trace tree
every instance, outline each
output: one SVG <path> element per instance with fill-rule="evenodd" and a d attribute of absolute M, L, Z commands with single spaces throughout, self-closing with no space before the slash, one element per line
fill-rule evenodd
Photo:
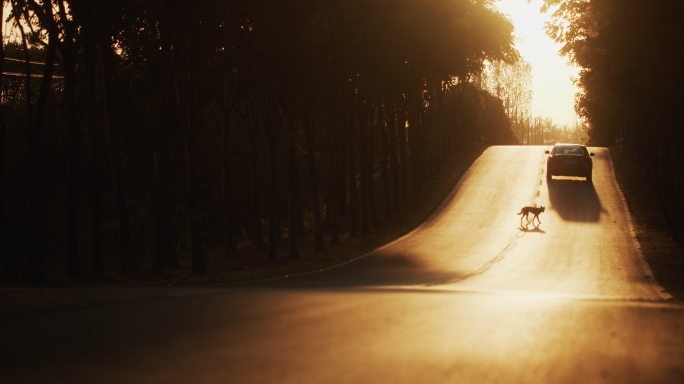
<path fill-rule="evenodd" d="M 481 78 L 482 84 L 482 88 L 487 90 L 503 101 L 505 112 L 509 119 L 513 129 L 520 141 L 522 140 L 524 130 L 530 128 L 523 126 L 531 114 L 531 105 L 533 97 L 532 84 L 532 68 L 530 63 L 522 58 L 514 64 L 510 64 L 500 61 L 492 63 L 482 74 Z"/>
<path fill-rule="evenodd" d="M 545 0 L 543 11 L 553 10 L 552 20 L 546 27 L 547 34 L 563 45 L 561 53 L 583 69 L 577 82 L 580 92 L 576 98 L 576 110 L 589 124 L 589 143 L 595 145 L 610 145 L 615 134 L 624 133 L 627 117 L 639 123 L 628 136 L 628 145 L 646 148 L 639 151 L 640 161 L 652 169 L 653 181 L 659 193 L 661 203 L 673 229 L 672 239 L 680 239 L 679 207 L 682 203 L 680 175 L 682 171 L 677 159 L 681 155 L 671 148 L 671 143 L 682 138 L 681 119 L 677 110 L 684 97 L 680 92 L 684 78 L 678 66 L 680 53 L 671 49 L 684 43 L 684 34 L 681 30 L 679 16 L 684 9 L 684 3 L 672 0 L 661 1 L 657 6 L 634 0 L 621 1 L 611 0 L 596 2 L 585 0 Z M 663 158 L 657 159 L 650 155 L 657 151 Z"/>
<path fill-rule="evenodd" d="M 48 248 L 70 277 L 81 277 L 86 263 L 78 254 L 86 241 L 91 244 L 90 271 L 96 278 L 108 273 L 105 261 L 118 234 L 121 268 L 125 273 L 150 272 L 157 277 L 189 260 L 193 273 L 206 273 L 205 251 L 220 244 L 224 257 L 240 250 L 239 235 L 260 249 L 264 239 L 262 228 L 268 223 L 268 243 L 264 257 L 273 262 L 286 215 L 291 257 L 298 257 L 301 238 L 313 236 L 315 250 L 324 249 L 324 236 L 329 234 L 331 246 L 340 243 L 342 232 L 367 235 L 384 224 L 376 209 L 376 169 L 380 168 L 385 221 L 408 200 L 409 185 L 413 194 L 467 138 L 465 133 L 479 128 L 504 138 L 503 106 L 489 94 L 474 87 L 472 81 L 491 62 L 514 63 L 518 56 L 512 45 L 512 24 L 486 0 L 368 1 L 333 2 L 260 0 L 248 2 L 166 0 L 154 2 L 120 2 L 73 0 L 13 0 L 13 17 L 22 21 L 25 47 L 22 114 L 31 133 L 30 168 L 31 236 L 45 232 L 49 239 L 31 243 L 32 270 L 38 278 L 44 266 L 39 249 Z M 48 64 L 55 60 L 65 74 L 57 87 L 50 88 L 49 75 L 52 65 L 40 66 L 46 75 L 36 80 L 33 50 Z M 78 193 L 79 182 L 88 176 L 90 183 L 90 220 L 81 220 L 87 202 Z M 67 169 L 66 177 L 45 184 L 40 172 L 53 173 Z M 66 157 L 54 162 L 55 143 L 65 143 Z M 61 128 L 45 130 L 56 137 L 42 143 L 42 126 Z M 47 104 L 60 106 L 61 114 L 43 111 Z M 339 228 L 339 217 L 349 215 L 349 228 Z M 51 199 L 46 202 L 37 186 L 48 192 Z M 450 120 L 453 109 L 459 109 L 455 123 Z M 80 156 L 82 147 L 90 150 L 88 158 Z M 53 224 L 63 216 L 63 228 Z M 287 194 L 288 213 L 282 209 Z M 12 196 L 8 208 L 20 199 Z M 99 167 L 106 159 L 111 167 Z"/>

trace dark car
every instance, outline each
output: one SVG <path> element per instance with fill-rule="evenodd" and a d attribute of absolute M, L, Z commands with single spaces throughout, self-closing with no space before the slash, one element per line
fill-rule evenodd
<path fill-rule="evenodd" d="M 551 181 L 553 176 L 573 176 L 586 177 L 587 182 L 592 182 L 592 177 L 593 163 L 591 157 L 595 153 L 589 153 L 586 146 L 578 144 L 557 143 L 551 151 L 545 151 L 546 154 L 550 154 L 547 160 L 547 180 Z"/>

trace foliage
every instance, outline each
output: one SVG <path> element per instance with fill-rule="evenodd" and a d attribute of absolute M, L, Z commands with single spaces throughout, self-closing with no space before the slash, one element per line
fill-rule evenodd
<path fill-rule="evenodd" d="M 46 207 L 40 219 L 47 240 L 39 245 L 43 253 L 53 255 L 48 263 L 30 264 L 27 260 L 42 260 L 19 252 L 16 276 L 99 277 L 120 271 L 135 274 L 138 263 L 142 270 L 163 275 L 165 269 L 191 265 L 194 273 L 206 272 L 205 249 L 220 249 L 225 258 L 248 247 L 259 249 L 264 241 L 271 261 L 276 257 L 274 244 L 289 237 L 291 257 L 296 257 L 297 236 L 316 236 L 354 228 L 336 228 L 340 215 L 361 222 L 362 233 L 379 228 L 372 183 L 376 170 L 383 174 L 381 188 L 396 200 L 390 209 L 398 209 L 419 192 L 428 175 L 481 131 L 491 144 L 516 144 L 507 115 L 512 107 L 472 82 L 490 62 L 512 65 L 519 59 L 513 46 L 513 25 L 486 0 L 190 1 L 188 0 L 110 2 L 105 0 L 13 0 L 11 19 L 33 30 L 27 43 L 31 60 L 46 62 L 38 68 L 16 69 L 37 76 L 31 94 L 4 101 L 15 117 L 7 127 L 6 156 L 27 157 L 20 133 L 32 113 L 20 102 L 21 97 L 36 105 L 42 94 L 48 101 L 38 172 L 27 170 L 33 180 L 41 180 L 48 196 L 20 197 L 23 187 L 10 184 L 5 204 L 9 207 Z M 54 46 L 57 55 L 52 91 L 39 91 L 40 71 L 47 66 L 46 52 Z M 3 51 L 7 57 L 23 60 L 23 47 L 9 44 Z M 18 208 L 0 216 L 7 223 L 21 214 Z M 15 239 L 26 237 L 26 223 L 15 228 Z"/>
<path fill-rule="evenodd" d="M 495 95 L 503 101 L 505 112 L 511 122 L 513 131 L 518 135 L 518 140 L 522 143 L 527 143 L 526 138 L 522 134 L 530 129 L 530 124 L 532 113 L 531 107 L 532 105 L 533 93 L 531 89 L 532 83 L 532 68 L 530 63 L 521 58 L 520 60 L 513 64 L 506 63 L 502 61 L 495 62 L 490 65 L 481 73 L 480 80 L 484 89 L 488 90 L 491 94 Z"/>
<path fill-rule="evenodd" d="M 547 34 L 564 45 L 561 52 L 572 62 L 583 68 L 577 81 L 580 92 L 576 97 L 576 110 L 589 126 L 590 145 L 612 146 L 616 137 L 622 135 L 625 144 L 638 150 L 641 164 L 648 167 L 658 191 L 662 207 L 673 228 L 673 238 L 680 238 L 679 207 L 684 201 L 681 192 L 683 187 L 681 146 L 674 145 L 683 139 L 682 120 L 679 110 L 684 98 L 680 90 L 684 84 L 684 77 L 679 67 L 682 53 L 678 49 L 684 42 L 684 32 L 681 27 L 681 16 L 684 6 L 681 1 L 669 0 L 652 3 L 635 0 L 545 0 L 543 11 L 553 10 L 553 20 L 547 24 Z"/>

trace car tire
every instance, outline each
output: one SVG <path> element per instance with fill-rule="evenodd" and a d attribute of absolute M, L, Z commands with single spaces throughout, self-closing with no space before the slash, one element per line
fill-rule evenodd
<path fill-rule="evenodd" d="M 586 177 L 587 182 L 592 183 L 592 174 L 588 174 Z"/>
<path fill-rule="evenodd" d="M 549 172 L 547 168 L 547 172 L 546 176 L 547 182 L 550 181 L 554 180 L 552 178 L 552 174 L 550 173 Z"/>

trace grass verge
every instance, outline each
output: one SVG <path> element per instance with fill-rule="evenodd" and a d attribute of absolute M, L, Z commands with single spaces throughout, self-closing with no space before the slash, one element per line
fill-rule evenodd
<path fill-rule="evenodd" d="M 645 168 L 639 166 L 636 153 L 626 148 L 609 148 L 613 159 L 617 179 L 624 194 L 630 210 L 638 241 L 640 242 L 642 251 L 656 278 L 663 287 L 678 300 L 684 299 L 684 244 L 671 240 L 671 228 L 665 219 L 657 199 L 657 193 L 652 183 L 648 180 Z"/>
<path fill-rule="evenodd" d="M 473 144 L 465 148 L 457 155 L 445 161 L 440 172 L 432 174 L 422 186 L 422 191 L 417 198 L 413 198 L 389 219 L 384 218 L 384 202 L 378 179 L 376 182 L 375 197 L 379 220 L 379 228 L 373 230 L 371 236 L 351 238 L 348 231 L 349 221 L 345 218 L 340 221 L 342 245 L 329 247 L 330 235 L 326 235 L 326 251 L 318 252 L 313 251 L 313 238 L 310 233 L 299 237 L 300 258 L 287 258 L 288 246 L 285 236 L 278 245 L 278 258 L 274 261 L 267 261 L 265 251 L 251 247 L 246 242 L 242 244 L 237 254 L 226 258 L 220 247 L 208 248 L 207 253 L 207 274 L 201 276 L 193 275 L 189 268 L 190 260 L 181 259 L 179 267 L 167 269 L 167 273 L 161 277 L 154 277 L 145 272 L 133 275 L 112 274 L 103 281 L 82 280 L 76 281 L 54 280 L 50 286 L 152 286 L 229 284 L 277 277 L 319 270 L 345 262 L 399 238 L 417 227 L 438 207 L 461 177 L 487 147 Z M 626 148 L 610 148 L 617 178 L 631 211 L 634 227 L 644 255 L 656 278 L 664 288 L 678 300 L 684 300 L 684 244 L 672 241 L 670 227 L 664 217 L 657 199 L 657 193 L 646 175 L 646 170 L 638 165 L 636 153 Z"/>
<path fill-rule="evenodd" d="M 274 261 L 267 260 L 265 251 L 243 244 L 236 255 L 225 257 L 220 247 L 211 248 L 206 252 L 208 274 L 199 276 L 191 274 L 189 267 L 191 260 L 180 260 L 180 267 L 168 269 L 166 275 L 157 278 L 146 274 L 125 276 L 121 275 L 109 276 L 105 282 L 80 282 L 80 285 L 118 285 L 141 286 L 229 284 L 277 277 L 319 270 L 345 262 L 399 238 L 417 227 L 439 206 L 462 176 L 487 147 L 480 145 L 469 145 L 459 153 L 444 161 L 440 172 L 434 172 L 421 187 L 421 191 L 416 198 L 410 198 L 400 211 L 393 213 L 391 220 L 385 216 L 384 201 L 379 176 L 376 176 L 375 201 L 379 223 L 369 236 L 354 238 L 349 237 L 349 218 L 340 219 L 342 245 L 330 246 L 330 233 L 325 236 L 326 250 L 322 252 L 314 252 L 313 236 L 309 233 L 299 238 L 300 258 L 289 258 L 287 240 L 284 235 L 278 245 L 278 258 Z"/>

